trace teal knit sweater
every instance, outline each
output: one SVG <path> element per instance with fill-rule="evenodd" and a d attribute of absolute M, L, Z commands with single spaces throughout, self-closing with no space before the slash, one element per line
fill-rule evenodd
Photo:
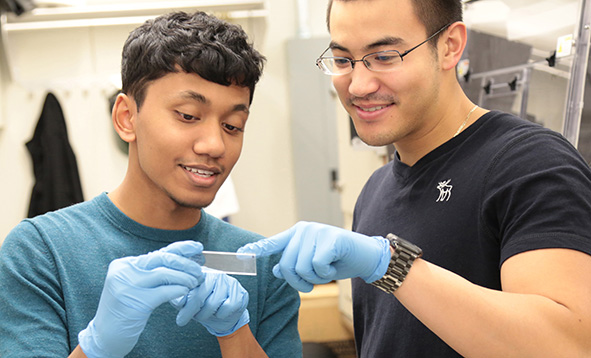
<path fill-rule="evenodd" d="M 200 222 L 191 229 L 175 231 L 156 229 L 144 226 L 132 220 L 120 211 L 104 193 L 92 200 L 30 219 L 24 220 L 10 232 L 0 249 L 0 357 L 54 357 L 65 358 L 78 344 L 77 335 L 95 315 L 109 263 L 117 258 L 144 254 L 161 248 L 175 241 L 194 240 L 202 243 L 205 250 L 233 252 L 246 243 L 260 240 L 261 236 L 241 229 L 203 213 Z M 279 257 L 257 259 L 258 276 L 235 276 L 249 293 L 250 328 L 260 344 L 270 357 L 301 357 L 302 351 L 297 328 L 297 317 L 299 306 L 299 295 L 290 286 L 272 276 L 272 268 Z M 216 338 L 208 333 L 206 329 L 194 321 L 183 327 L 178 327 L 175 322 L 177 310 L 168 304 L 163 304 L 153 312 L 137 344 L 127 357 L 204 357 L 221 357 Z"/>

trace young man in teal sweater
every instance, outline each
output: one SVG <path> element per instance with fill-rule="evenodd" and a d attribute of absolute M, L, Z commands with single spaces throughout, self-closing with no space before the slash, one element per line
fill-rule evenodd
<path fill-rule="evenodd" d="M 131 33 L 124 46 L 122 60 L 122 93 L 117 97 L 112 114 L 113 124 L 120 137 L 129 144 L 129 164 L 127 173 L 120 186 L 89 201 L 23 221 L 6 237 L 0 252 L 0 357 L 220 357 L 301 357 L 301 344 L 297 330 L 298 294 L 286 283 L 273 277 L 269 271 L 279 258 L 258 259 L 258 275 L 233 277 L 204 270 L 189 258 L 206 250 L 234 252 L 241 246 L 262 237 L 214 218 L 201 209 L 209 205 L 239 157 L 254 89 L 261 74 L 264 58 L 251 46 L 243 29 L 200 12 L 193 14 L 173 13 L 148 21 Z"/>

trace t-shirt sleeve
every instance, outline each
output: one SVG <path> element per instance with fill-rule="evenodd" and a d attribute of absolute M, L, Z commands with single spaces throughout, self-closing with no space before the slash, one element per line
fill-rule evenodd
<path fill-rule="evenodd" d="M 55 265 L 39 232 L 30 221 L 26 220 L 15 227 L 8 235 L 0 248 L 0 318 L 0 356 L 4 358 L 17 357 L 63 357 L 68 356 L 70 352 L 63 298 L 61 292 Z"/>
<path fill-rule="evenodd" d="M 509 143 L 496 156 L 489 168 L 483 192 L 482 209 L 483 221 L 491 234 L 500 240 L 501 254 L 501 264 L 510 257 L 525 251 L 548 248 L 564 248 L 578 250 L 591 255 L 591 170 L 573 146 L 558 134 L 545 130 L 529 133 Z"/>

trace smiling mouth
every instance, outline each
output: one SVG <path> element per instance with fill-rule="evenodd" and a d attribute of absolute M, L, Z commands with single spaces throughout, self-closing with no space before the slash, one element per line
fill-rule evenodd
<path fill-rule="evenodd" d="M 201 169 L 193 168 L 185 166 L 182 166 L 184 169 L 188 171 L 201 177 L 208 178 L 216 174 L 215 172 Z"/>
<path fill-rule="evenodd" d="M 388 107 L 390 105 L 385 105 L 381 106 L 378 106 L 366 108 L 359 106 L 357 106 L 361 111 L 366 112 L 374 112 L 380 110 L 381 110 Z"/>

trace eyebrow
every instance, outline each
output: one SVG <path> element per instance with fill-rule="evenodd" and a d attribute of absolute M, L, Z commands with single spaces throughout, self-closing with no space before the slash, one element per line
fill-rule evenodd
<path fill-rule="evenodd" d="M 208 98 L 201 94 L 197 92 L 190 90 L 188 90 L 181 92 L 180 97 L 196 101 L 203 104 L 209 105 L 212 102 Z M 249 107 L 244 104 L 237 104 L 232 107 L 231 112 L 244 112 L 249 115 Z"/>
<path fill-rule="evenodd" d="M 386 36 L 378 40 L 367 45 L 363 49 L 363 51 L 370 51 L 377 48 L 384 46 L 390 46 L 403 44 L 406 42 L 402 38 L 390 36 Z M 332 50 L 339 50 L 345 52 L 352 52 L 344 46 L 343 46 L 336 42 L 331 41 L 328 47 Z"/>
<path fill-rule="evenodd" d="M 248 106 L 244 104 L 238 104 L 234 106 L 232 112 L 244 112 L 247 114 L 251 113 L 249 111 L 249 110 Z"/>
<path fill-rule="evenodd" d="M 210 102 L 205 96 L 201 94 L 191 90 L 187 90 L 180 93 L 180 96 L 185 99 L 190 99 L 205 104 L 209 104 Z"/>

